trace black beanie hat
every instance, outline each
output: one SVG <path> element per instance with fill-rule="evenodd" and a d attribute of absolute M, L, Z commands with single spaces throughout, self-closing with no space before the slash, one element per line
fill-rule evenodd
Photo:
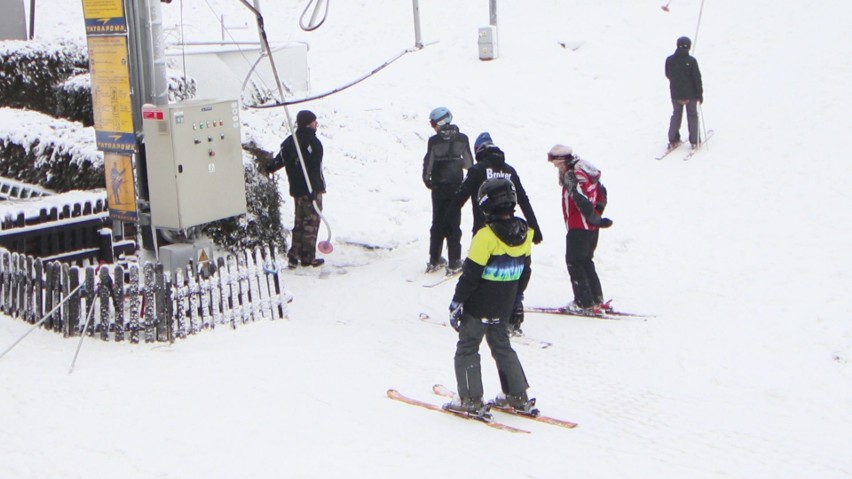
<path fill-rule="evenodd" d="M 296 123 L 298 127 L 306 127 L 317 119 L 316 115 L 312 112 L 308 110 L 303 110 L 298 112 L 296 119 Z"/>

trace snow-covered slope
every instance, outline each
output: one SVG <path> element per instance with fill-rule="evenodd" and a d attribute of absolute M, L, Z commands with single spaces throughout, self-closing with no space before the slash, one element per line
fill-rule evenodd
<path fill-rule="evenodd" d="M 499 3 L 499 59 L 487 63 L 477 60 L 477 29 L 488 23 L 488 2 L 420 1 L 425 49 L 407 55 L 356 87 L 304 106 L 318 113 L 330 188 L 324 203 L 336 246 L 325 272 L 298 271 L 286 283 L 295 296 L 290 320 L 205 333 L 170 346 L 85 343 L 74 374 L 66 374 L 76 343 L 38 330 L 0 361 L 1 477 L 388 477 L 443 477 L 846 478 L 852 476 L 852 425 L 851 230 L 844 217 L 850 206 L 848 155 L 842 141 L 848 128 L 852 48 L 848 1 L 707 1 L 695 45 L 705 84 L 704 120 L 715 138 L 688 163 L 675 154 L 660 163 L 652 160 L 664 144 L 670 104 L 662 65 L 679 35 L 695 36 L 701 0 L 675 0 L 666 14 L 655 1 L 589 2 L 574 0 Z M 433 383 L 453 384 L 454 335 L 450 329 L 417 321 L 419 312 L 443 318 L 454 284 L 429 289 L 408 281 L 426 265 L 430 199 L 420 180 L 421 160 L 429 134 L 428 111 L 446 105 L 469 136 L 488 130 L 524 179 L 546 240 L 535 248 L 528 304 L 561 305 L 570 300 L 558 186 L 544 155 L 554 143 L 565 143 L 603 170 L 614 226 L 602 234 L 596 260 L 606 293 L 619 308 L 656 314 L 651 320 L 598 321 L 529 314 L 524 328 L 528 335 L 553 342 L 551 348 L 516 347 L 542 411 L 580 423 L 571 431 L 509 417 L 506 422 L 533 430 L 531 435 L 512 435 L 386 400 L 388 387 L 440 403 L 429 391 Z M 411 3 L 376 0 L 368 2 L 331 2 L 327 23 L 311 34 L 297 29 L 304 2 L 262 2 L 271 39 L 309 41 L 312 90 L 323 92 L 358 77 L 414 43 Z M 236 23 L 253 21 L 238 1 L 185 2 L 162 4 L 168 26 L 186 18 L 186 37 L 217 36 L 219 13 Z M 36 30 L 45 36 L 82 35 L 82 13 L 55 0 L 39 1 Z M 272 149 L 285 137 L 282 111 L 245 111 L 245 134 Z M 0 317 L 0 348 L 26 332 L 26 324 Z M 488 393 L 498 392 L 496 371 L 483 345 L 483 369 Z M 465 242 L 469 241 L 469 211 L 465 207 Z"/>

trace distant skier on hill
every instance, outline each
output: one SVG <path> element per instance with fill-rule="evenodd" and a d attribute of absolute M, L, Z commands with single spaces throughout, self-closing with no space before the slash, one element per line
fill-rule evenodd
<path fill-rule="evenodd" d="M 604 313 L 608 306 L 604 301 L 602 289 L 593 259 L 599 236 L 599 228 L 609 228 L 612 224 L 612 220 L 601 216 L 607 204 L 607 190 L 600 181 L 601 173 L 599 169 L 575 155 L 571 147 L 557 144 L 548 153 L 548 161 L 559 170 L 559 182 L 562 187 L 562 201 L 563 215 L 567 229 L 565 258 L 572 285 L 574 301 L 567 307 L 574 311 L 592 314 Z"/>
<path fill-rule="evenodd" d="M 472 166 L 473 160 L 468 137 L 459 131 L 459 128 L 451 123 L 453 118 L 450 110 L 444 107 L 434 108 L 430 115 L 430 124 L 436 134 L 429 138 L 427 152 L 423 160 L 422 180 L 427 188 L 431 190 L 432 210 L 432 222 L 430 230 L 429 260 L 426 272 L 438 271 L 447 261 L 441 256 L 445 237 L 447 242 L 447 250 L 449 261 L 447 268 L 447 274 L 458 272 L 462 268 L 461 249 L 460 209 L 452 206 L 454 194 L 461 185 L 464 177 L 464 171 Z"/>
<path fill-rule="evenodd" d="M 696 148 L 700 141 L 697 105 L 703 102 L 703 87 L 701 75 L 697 60 L 688 53 L 693 43 L 686 36 L 678 38 L 676 51 L 665 60 L 665 74 L 669 81 L 671 98 L 673 110 L 668 131 L 669 149 L 674 148 L 681 143 L 680 131 L 684 107 L 686 108 L 690 144 L 692 148 Z"/>
<path fill-rule="evenodd" d="M 479 206 L 486 217 L 486 226 L 477 231 L 474 236 L 451 302 L 449 322 L 458 333 L 458 339 L 454 362 L 459 397 L 444 407 L 448 409 L 475 415 L 484 415 L 490 407 L 483 402 L 483 389 L 479 349 L 482 339 L 486 338 L 497 367 L 503 393 L 494 401 L 500 405 L 507 405 L 519 411 L 530 412 L 533 402 L 528 400 L 526 391 L 529 386 L 520 362 L 510 343 L 508 322 L 513 310 L 515 298 L 525 291 L 531 275 L 531 245 L 534 232 L 523 219 L 514 216 L 514 208 L 517 203 L 517 197 L 512 181 L 500 177 L 487 180 L 482 184 L 477 195 Z"/>

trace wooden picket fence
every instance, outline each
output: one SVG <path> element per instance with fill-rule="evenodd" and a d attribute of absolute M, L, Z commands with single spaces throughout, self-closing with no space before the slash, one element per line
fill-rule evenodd
<path fill-rule="evenodd" d="M 41 326 L 70 338 L 84 333 L 105 340 L 140 342 L 168 342 L 223 325 L 233 328 L 262 319 L 282 319 L 287 317 L 287 305 L 292 298 L 284 287 L 282 268 L 286 268 L 287 258 L 276 249 L 249 250 L 237 256 L 218 257 L 213 273 L 203 275 L 189 266 L 172 274 L 165 272 L 161 263 L 146 263 L 140 268 L 138 264 L 92 266 L 81 268 L 57 262 L 44 263 L 41 259 L 0 250 L 0 311 L 34 325 L 55 309 Z"/>

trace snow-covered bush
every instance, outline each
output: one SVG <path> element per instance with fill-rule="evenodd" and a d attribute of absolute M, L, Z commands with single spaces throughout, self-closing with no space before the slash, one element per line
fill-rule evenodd
<path fill-rule="evenodd" d="M 245 176 L 247 195 L 247 214 L 239 217 L 222 220 L 204 226 L 204 232 L 219 246 L 232 252 L 269 245 L 276 245 L 283 250 L 287 248 L 280 213 L 281 199 L 276 179 L 262 171 L 263 160 L 272 155 L 253 143 L 243 144 L 243 148 L 253 160 L 245 164 Z"/>
<path fill-rule="evenodd" d="M 55 118 L 38 112 L 8 108 L 0 108 L 0 176 L 18 180 L 27 183 L 39 185 L 58 192 L 63 192 L 77 189 L 82 190 L 104 187 L 103 154 L 97 150 L 94 130 L 79 123 Z"/>
<path fill-rule="evenodd" d="M 88 59 L 85 45 L 78 41 L 65 41 L 57 43 L 48 43 L 36 41 L 1 41 L 0 46 L 0 106 L 31 109 L 51 114 L 55 113 L 54 94 L 54 87 L 71 76 L 88 70 Z"/>
<path fill-rule="evenodd" d="M 91 92 L 90 73 L 82 73 L 84 74 L 75 75 L 58 84 L 54 89 L 55 103 L 54 113 L 58 117 L 73 121 L 79 121 L 85 126 L 90 126 L 94 125 Z"/>
<path fill-rule="evenodd" d="M 169 102 L 179 102 L 195 98 L 197 91 L 197 84 L 194 78 L 185 76 L 181 73 L 173 70 L 167 70 Z"/>

